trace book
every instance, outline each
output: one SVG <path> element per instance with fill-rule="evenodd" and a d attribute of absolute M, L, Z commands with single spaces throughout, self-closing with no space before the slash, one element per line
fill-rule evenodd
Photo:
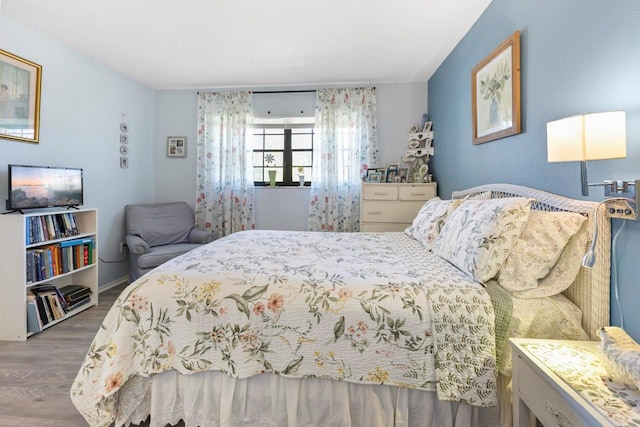
<path fill-rule="evenodd" d="M 67 301 L 64 295 L 61 291 L 56 285 L 52 284 L 40 284 L 34 286 L 30 288 L 31 292 L 36 296 L 40 296 L 43 294 L 53 293 L 57 298 L 59 303 L 60 303 L 60 307 L 63 311 L 67 309 Z"/>
<path fill-rule="evenodd" d="M 34 294 L 27 294 L 27 333 L 36 333 L 41 331 L 43 326 L 36 303 Z"/>
<path fill-rule="evenodd" d="M 90 295 L 86 297 L 80 300 L 79 300 L 72 305 L 69 306 L 68 310 L 71 311 L 76 309 L 84 305 L 89 303 L 91 300 L 91 299 Z"/>
<path fill-rule="evenodd" d="M 92 294 L 92 290 L 88 287 L 80 285 L 67 285 L 59 289 L 61 294 L 67 303 L 70 305 Z"/>

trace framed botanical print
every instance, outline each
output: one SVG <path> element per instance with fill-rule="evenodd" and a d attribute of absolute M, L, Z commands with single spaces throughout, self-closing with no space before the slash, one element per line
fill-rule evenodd
<path fill-rule="evenodd" d="M 12 139 L 19 141 L 35 143 L 39 143 L 40 106 L 41 88 L 42 66 L 3 50 L 0 50 L 0 138 Z"/>
<path fill-rule="evenodd" d="M 516 31 L 502 43 L 472 70 L 472 110 L 473 144 L 478 144 L 513 135 L 521 132 L 520 63 L 519 32 Z"/>

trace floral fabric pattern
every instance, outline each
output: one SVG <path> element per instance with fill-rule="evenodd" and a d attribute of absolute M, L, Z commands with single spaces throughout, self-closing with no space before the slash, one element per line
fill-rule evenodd
<path fill-rule="evenodd" d="M 561 254 L 558 260 L 549 273 L 544 277 L 538 280 L 538 286 L 532 289 L 528 289 L 520 291 L 510 291 L 513 296 L 521 298 L 537 298 L 546 297 L 559 294 L 569 288 L 576 278 L 582 265 L 582 259 L 587 249 L 591 233 L 591 228 L 589 222 L 585 221 L 576 234 L 571 237 Z"/>
<path fill-rule="evenodd" d="M 422 245 L 403 233 L 330 233 L 251 231 L 236 233 L 196 249 L 162 265 L 125 289 L 107 315 L 94 340 L 70 391 L 74 404 L 92 426 L 104 426 L 128 414 L 118 414 L 118 392 L 124 387 L 135 387 L 148 376 L 172 369 L 184 374 L 214 369 L 240 379 L 267 372 L 295 378 L 318 377 L 369 384 L 382 384 L 437 391 L 439 399 L 462 401 L 478 406 L 496 405 L 496 368 L 493 306 L 483 287 L 450 264 L 428 252 Z"/>
<path fill-rule="evenodd" d="M 198 97 L 197 177 L 197 195 L 195 209 L 196 228 L 212 231 L 219 238 L 237 231 L 250 230 L 255 228 L 254 211 L 254 192 L 252 172 L 252 149 L 251 144 L 253 115 L 252 110 L 252 95 L 250 91 L 213 93 L 209 92 L 201 92 Z"/>
<path fill-rule="evenodd" d="M 485 282 L 493 278 L 501 268 L 520 235 L 527 220 L 530 208 L 530 199 L 522 198 L 505 198 L 485 200 L 466 200 L 453 213 L 447 221 L 435 242 L 432 251 L 448 261 L 480 282 Z"/>
<path fill-rule="evenodd" d="M 427 201 L 421 208 L 410 226 L 405 229 L 405 233 L 422 243 L 427 249 L 431 249 L 439 233 L 444 225 L 446 220 L 451 214 L 462 202 L 462 200 L 441 200 L 438 196 Z"/>
<path fill-rule="evenodd" d="M 519 291 L 536 288 L 540 279 L 546 276 L 557 262 L 563 250 L 571 237 L 576 234 L 587 218 L 582 215 L 570 212 L 548 212 L 531 210 L 527 221 L 520 237 L 514 246 L 499 273 L 497 277 L 498 282 L 501 286 L 510 291 Z"/>
<path fill-rule="evenodd" d="M 521 343 L 523 347 L 533 354 L 555 373 L 577 391 L 614 425 L 640 427 L 640 393 L 635 387 L 615 382 L 610 380 L 594 345 L 584 345 L 580 342 L 572 343 L 558 343 L 542 341 L 538 343 L 531 342 Z"/>
<path fill-rule="evenodd" d="M 311 186 L 308 225 L 309 231 L 347 232 L 360 231 L 360 208 L 362 173 L 369 166 L 377 164 L 379 155 L 377 131 L 375 88 L 357 88 L 355 89 L 324 89 L 316 91 L 315 128 L 317 138 L 313 153 L 313 174 Z"/>

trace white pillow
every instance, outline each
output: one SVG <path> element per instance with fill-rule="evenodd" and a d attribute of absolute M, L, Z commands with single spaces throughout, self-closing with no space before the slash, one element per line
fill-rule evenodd
<path fill-rule="evenodd" d="M 448 219 L 433 245 L 432 252 L 448 261 L 464 272 L 481 282 L 485 282 L 494 277 L 503 264 L 521 233 L 528 216 L 532 199 L 524 198 L 501 198 L 485 200 L 468 200 L 463 202 Z"/>
<path fill-rule="evenodd" d="M 567 289 L 574 281 L 580 270 L 583 258 L 591 235 L 590 230 L 591 226 L 589 221 L 584 221 L 577 233 L 572 236 L 562 252 L 557 262 L 547 275 L 539 280 L 536 288 L 513 292 L 509 292 L 513 295 L 520 298 L 535 298 L 546 297 L 558 294 Z"/>
<path fill-rule="evenodd" d="M 536 288 L 540 279 L 546 276 L 557 262 L 563 250 L 572 236 L 576 234 L 587 218 L 582 215 L 570 212 L 548 212 L 531 210 L 527 221 L 520 237 L 499 272 L 497 278 L 498 283 L 508 291 L 521 291 Z"/>
<path fill-rule="evenodd" d="M 412 225 L 405 229 L 405 233 L 422 243 L 428 249 L 430 250 L 436 238 L 443 226 L 447 218 L 462 202 L 462 200 L 441 200 L 438 196 L 429 200 L 423 205 L 413 221 Z"/>

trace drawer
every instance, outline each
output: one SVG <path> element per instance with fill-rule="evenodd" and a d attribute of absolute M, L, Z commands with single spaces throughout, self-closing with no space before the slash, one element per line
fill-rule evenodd
<path fill-rule="evenodd" d="M 513 361 L 518 364 L 518 383 L 517 385 L 520 397 L 529 408 L 546 427 L 555 426 L 584 426 L 590 424 L 574 411 L 561 395 L 554 390 L 534 372 L 532 368 L 518 355 L 517 360 Z"/>
<path fill-rule="evenodd" d="M 363 199 L 368 200 L 398 200 L 398 186 L 381 184 L 379 185 L 363 185 Z"/>
<path fill-rule="evenodd" d="M 436 193 L 435 186 L 428 185 L 424 185 L 420 186 L 403 186 L 399 188 L 399 200 L 420 200 L 425 201 L 435 197 Z"/>
<path fill-rule="evenodd" d="M 395 232 L 404 231 L 412 223 L 366 223 L 361 225 L 361 232 Z"/>
<path fill-rule="evenodd" d="M 373 222 L 383 222 L 406 223 L 411 223 L 424 202 L 420 201 L 414 202 L 405 202 L 401 203 L 390 201 L 371 201 L 365 200 L 362 204 L 362 223 Z"/>

